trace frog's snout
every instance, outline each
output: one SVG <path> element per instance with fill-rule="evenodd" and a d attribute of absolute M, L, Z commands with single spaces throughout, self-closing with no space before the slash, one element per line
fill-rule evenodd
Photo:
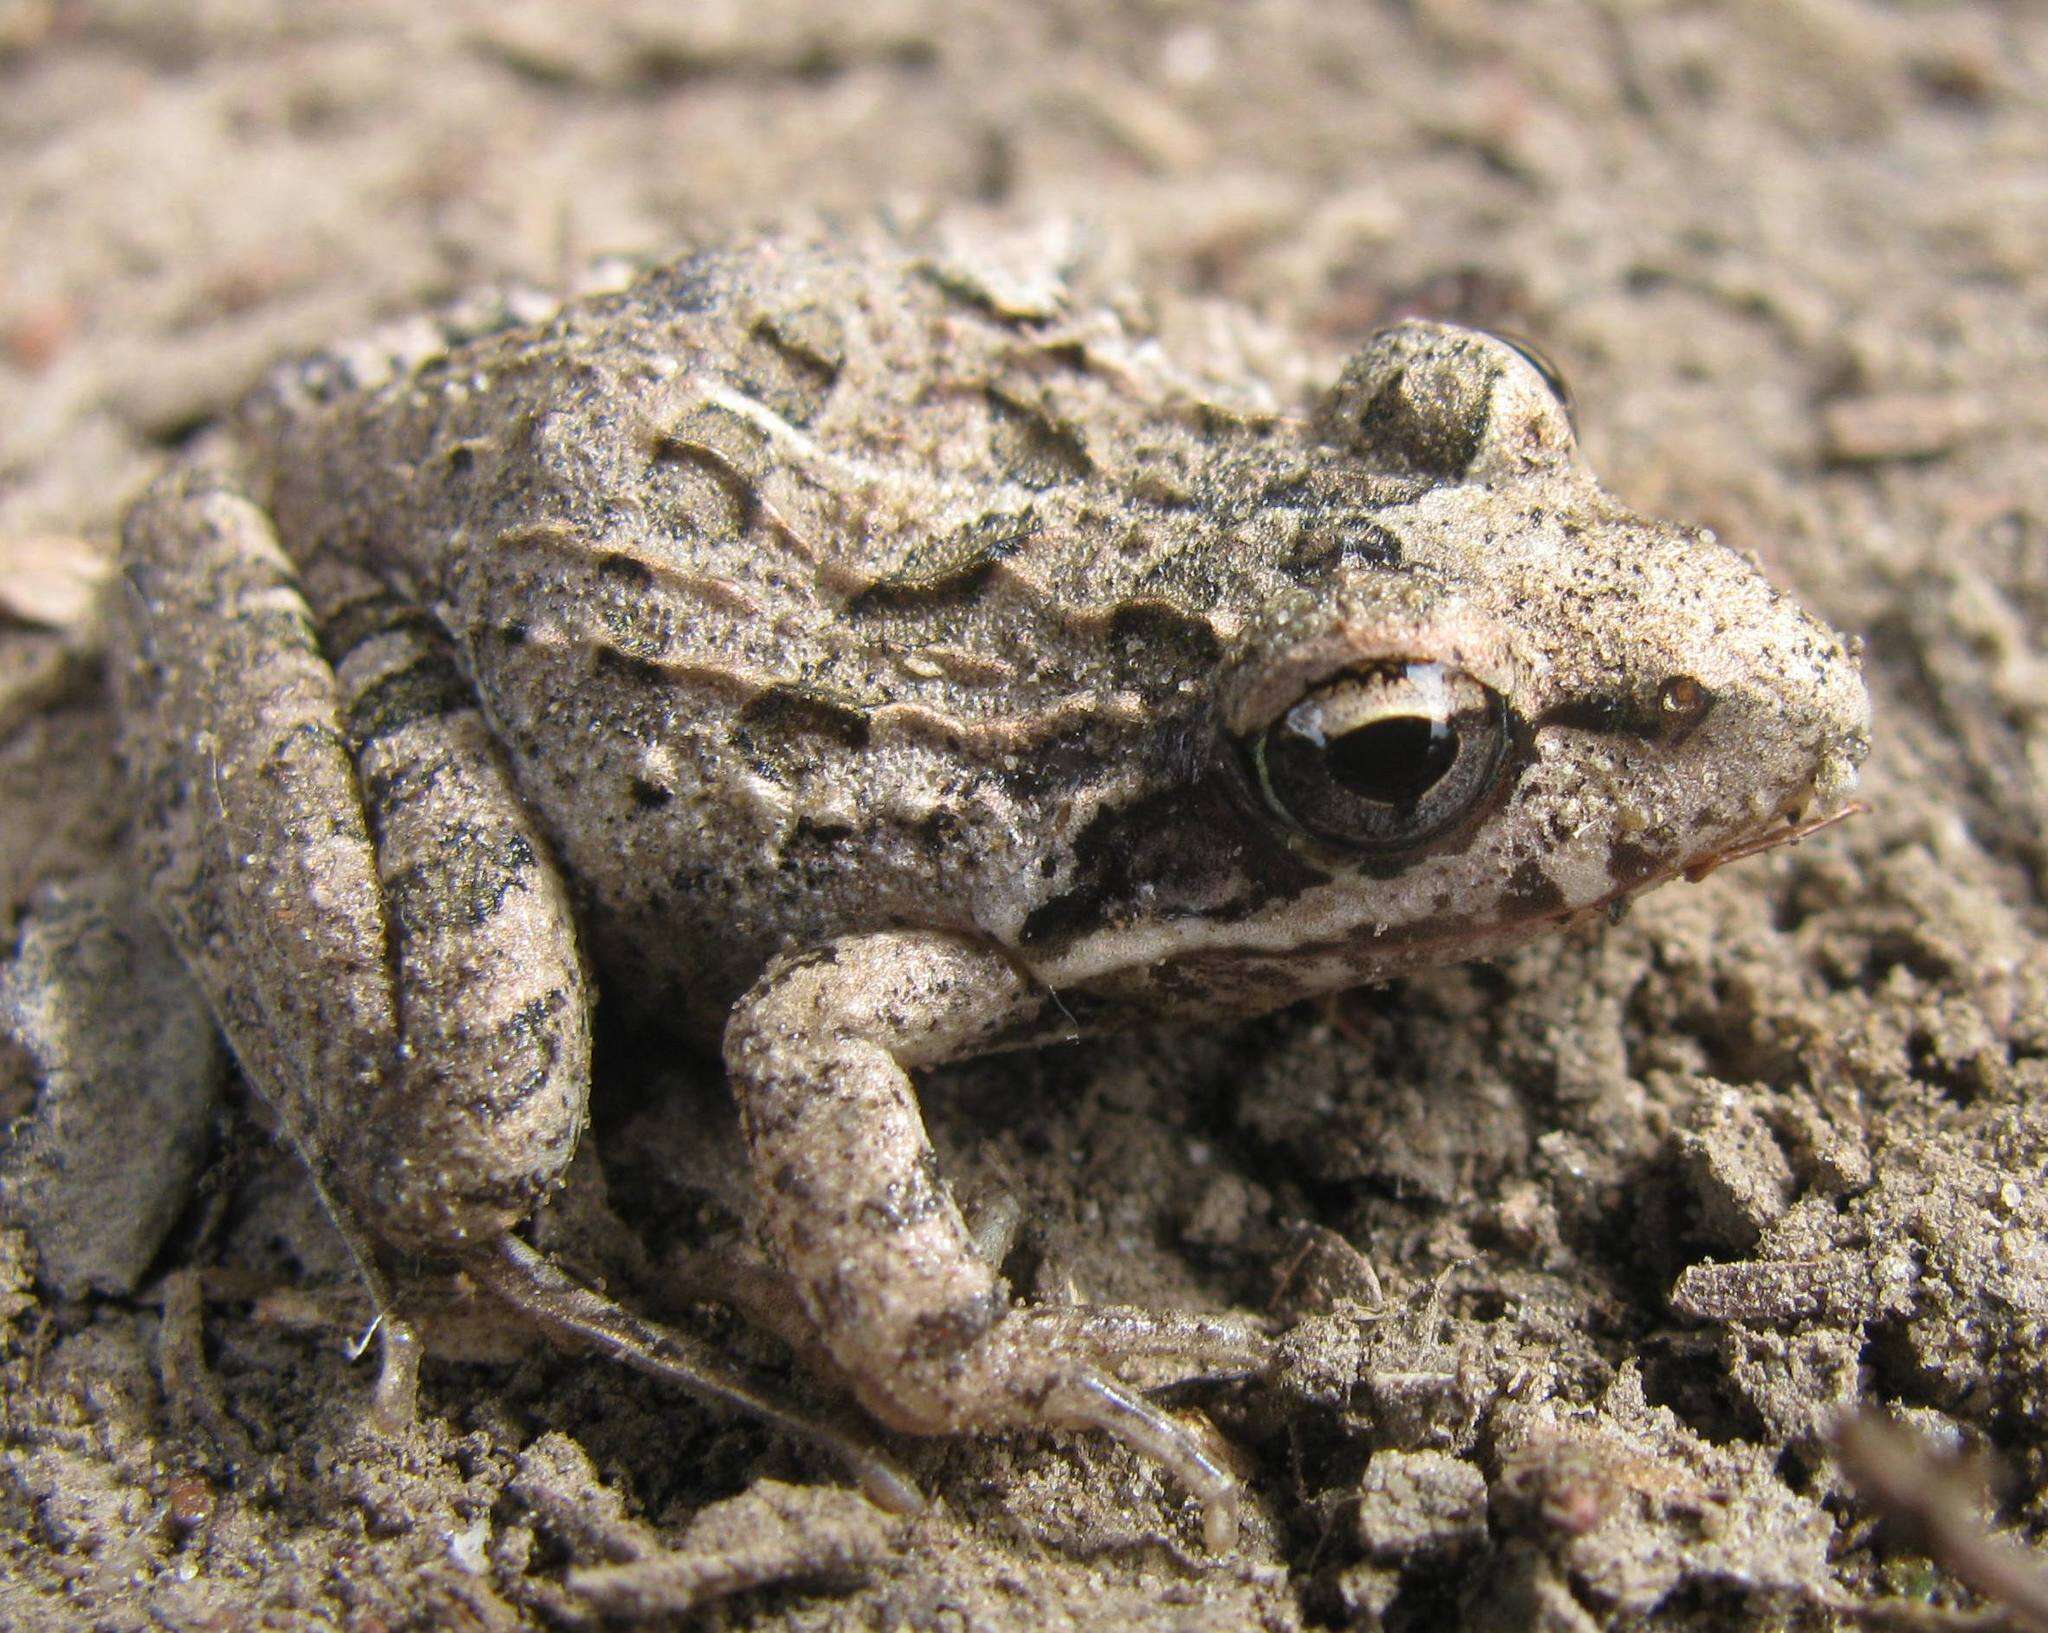
<path fill-rule="evenodd" d="M 1788 602 L 1780 601 L 1781 620 L 1757 626 L 1753 643 L 1723 683 L 1717 718 L 1697 746 L 1726 777 L 1748 783 L 1747 809 L 1724 815 L 1731 828 L 1723 843 L 1738 847 L 1752 841 L 1775 842 L 1794 831 L 1831 820 L 1848 807 L 1870 750 L 1871 714 L 1857 648 Z"/>
<path fill-rule="evenodd" d="M 1856 698 L 1862 705 L 1861 717 L 1854 725 L 1846 725 L 1823 745 L 1812 780 L 1813 802 L 1822 811 L 1833 811 L 1847 804 L 1859 780 L 1861 768 L 1870 753 L 1870 732 L 1867 694 L 1858 675 L 1855 679 Z"/>
<path fill-rule="evenodd" d="M 1594 905 L 1609 908 L 1640 890 L 1675 876 L 1698 880 L 1729 863 L 1808 837 L 1864 809 L 1851 798 L 1870 747 L 1870 706 L 1855 648 L 1784 602 L 1792 617 L 1775 631 L 1759 630 L 1733 669 L 1723 668 L 1712 688 L 1685 675 L 1659 690 L 1664 759 L 1671 845 L 1660 862 L 1631 838 L 1613 849 L 1609 866 L 1617 888 Z"/>
<path fill-rule="evenodd" d="M 1848 804 L 1871 748 L 1871 717 L 1869 695 L 1862 679 L 1858 645 L 1846 642 L 1811 620 L 1802 619 L 1825 645 L 1817 656 L 1807 657 L 1814 649 L 1802 639 L 1797 673 L 1809 679 L 1792 690 L 1792 713 L 1806 715 L 1802 730 L 1795 726 L 1792 737 L 1809 745 L 1810 766 L 1803 803 L 1806 819 L 1830 815 Z"/>

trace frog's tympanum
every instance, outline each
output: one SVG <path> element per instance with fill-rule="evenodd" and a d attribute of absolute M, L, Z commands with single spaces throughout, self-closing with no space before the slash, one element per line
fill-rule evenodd
<path fill-rule="evenodd" d="M 403 1399 L 405 1334 L 387 1277 L 394 1258 L 450 1262 L 533 1319 L 789 1425 L 796 1420 L 714 1354 L 573 1280 L 517 1234 L 567 1165 L 587 1115 L 592 1003 L 604 1000 L 722 1051 L 760 1204 L 759 1239 L 831 1361 L 875 1418 L 923 1434 L 1053 1425 L 1108 1430 L 1173 1472 L 1205 1505 L 1212 1542 L 1230 1537 L 1240 1498 L 1206 1439 L 1117 1376 L 1138 1352 L 1247 1366 L 1264 1344 L 1256 1325 L 1105 1307 L 1015 1305 L 937 1172 L 911 1074 L 942 1061 L 1164 1018 L 1225 1018 L 1503 948 L 1839 811 L 1867 746 L 1866 697 L 1845 644 L 1709 535 L 1626 510 L 1582 466 L 1554 376 L 1523 348 L 1459 327 L 1407 321 L 1370 339 L 1305 418 L 1235 408 L 1168 357 L 1134 298 L 1094 306 L 1052 287 L 1018 299 L 893 241 L 783 242 L 691 257 L 550 315 L 435 327 L 284 370 L 139 502 L 126 523 L 119 690 L 142 860 L 160 913 L 387 1310 L 385 1403 Z M 857 1435 L 803 1424 L 828 1441 L 885 1502 L 916 1497 Z"/>

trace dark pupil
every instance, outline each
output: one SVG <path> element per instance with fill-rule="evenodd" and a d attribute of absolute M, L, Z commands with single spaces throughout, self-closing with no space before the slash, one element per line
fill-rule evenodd
<path fill-rule="evenodd" d="M 1376 721 L 1337 738 L 1326 748 L 1326 767 L 1333 780 L 1360 797 L 1387 804 L 1404 804 L 1418 799 L 1448 771 L 1457 755 L 1458 737 L 1448 722 L 1421 716 L 1406 716 Z"/>

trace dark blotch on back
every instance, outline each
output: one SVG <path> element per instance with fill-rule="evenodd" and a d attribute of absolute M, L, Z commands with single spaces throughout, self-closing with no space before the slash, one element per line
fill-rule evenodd
<path fill-rule="evenodd" d="M 665 679 L 665 672 L 659 663 L 649 658 L 624 651 L 614 646 L 600 645 L 594 649 L 593 662 L 600 669 L 622 676 L 643 687 L 661 686 Z"/>
<path fill-rule="evenodd" d="M 1000 562 L 1018 553 L 1037 529 L 1037 523 L 1028 511 L 1022 514 L 988 512 L 943 537 L 917 546 L 897 570 L 878 579 L 851 599 L 847 610 L 853 615 L 959 601 L 980 591 Z"/>
<path fill-rule="evenodd" d="M 793 684 L 772 686 L 748 702 L 739 713 L 739 722 L 747 732 L 787 736 L 805 735 L 820 736 L 856 750 L 867 745 L 870 727 L 868 711 L 853 700 L 829 692 Z"/>
<path fill-rule="evenodd" d="M 652 569 L 632 556 L 610 550 L 599 555 L 596 562 L 597 569 L 601 575 L 634 589 L 646 590 L 653 586 L 655 579 Z"/>
<path fill-rule="evenodd" d="M 1287 559 L 1282 564 L 1284 572 L 1297 580 L 1310 581 L 1323 578 L 1342 566 L 1351 565 L 1380 569 L 1397 569 L 1403 561 L 1403 545 L 1397 536 L 1379 523 L 1355 517 L 1339 517 L 1306 525 Z"/>
<path fill-rule="evenodd" d="M 992 389 L 987 394 L 998 419 L 990 442 L 995 460 L 1017 483 L 1038 491 L 1090 476 L 1096 468 L 1077 427 L 1053 416 L 1038 405 Z"/>
<path fill-rule="evenodd" d="M 825 409 L 844 364 L 844 325 L 826 309 L 815 305 L 757 318 L 750 331 L 749 342 L 732 366 L 736 382 L 747 395 L 768 405 L 777 415 L 797 425 L 808 425 Z"/>
<path fill-rule="evenodd" d="M 814 371 L 827 385 L 835 381 L 844 366 L 846 344 L 845 323 L 833 309 L 815 303 L 760 316 L 755 323 L 753 332 L 797 363 Z"/>
<path fill-rule="evenodd" d="M 1144 655 L 1148 667 L 1157 668 L 1156 658 L 1165 656 L 1176 669 L 1171 678 L 1177 681 L 1181 673 L 1208 668 L 1220 659 L 1223 644 L 1207 619 L 1167 600 L 1148 598 L 1123 601 L 1112 610 L 1107 624 L 1113 652 L 1120 661 L 1131 662 Z"/>

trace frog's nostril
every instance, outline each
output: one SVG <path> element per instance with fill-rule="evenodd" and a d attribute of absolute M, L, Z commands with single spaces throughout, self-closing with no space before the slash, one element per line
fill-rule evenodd
<path fill-rule="evenodd" d="M 1860 780 L 1860 771 L 1871 750 L 1867 719 L 1844 730 L 1823 746 L 1817 758 L 1811 781 L 1813 805 L 1821 809 L 1838 808 L 1846 802 Z"/>

